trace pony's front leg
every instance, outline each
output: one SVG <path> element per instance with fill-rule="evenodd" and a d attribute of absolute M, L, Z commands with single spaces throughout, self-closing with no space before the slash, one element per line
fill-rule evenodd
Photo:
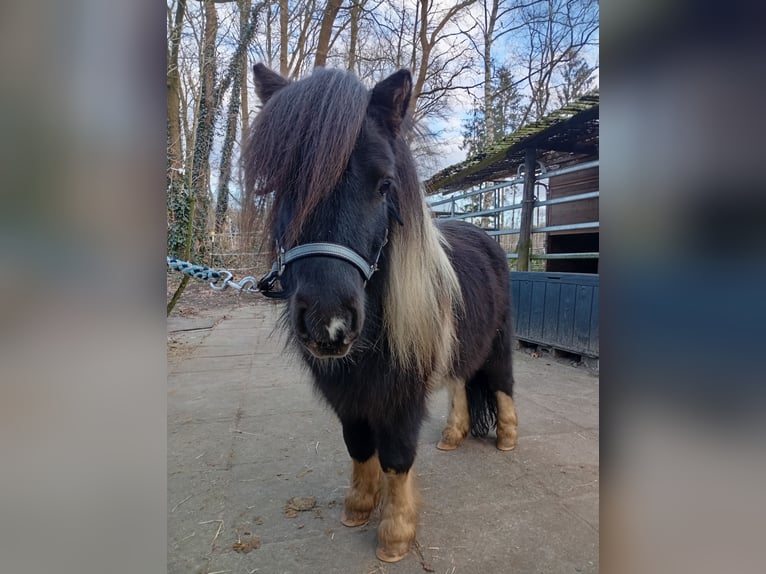
<path fill-rule="evenodd" d="M 366 421 L 357 420 L 352 422 L 343 422 L 343 436 L 353 463 L 351 485 L 345 499 L 341 521 L 345 526 L 354 527 L 366 524 L 378 501 L 381 484 L 381 466 L 375 450 L 374 434 L 369 425 Z"/>
<path fill-rule="evenodd" d="M 378 547 L 375 553 L 379 559 L 386 562 L 397 562 L 406 556 L 412 543 L 415 539 L 419 515 L 419 498 L 412 469 L 416 451 L 417 437 L 417 429 L 412 433 L 401 435 L 405 430 L 397 429 L 398 437 L 384 432 L 379 441 L 379 453 L 381 466 L 385 474 L 381 520 L 378 529 Z"/>

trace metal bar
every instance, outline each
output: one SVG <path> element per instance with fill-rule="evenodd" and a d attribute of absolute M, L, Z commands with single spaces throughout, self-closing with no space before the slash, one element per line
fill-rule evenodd
<path fill-rule="evenodd" d="M 506 181 L 484 188 L 467 192 L 466 193 L 444 199 L 438 201 L 430 202 L 429 205 L 433 207 L 439 205 L 444 204 L 449 202 L 466 198 L 486 192 L 492 191 L 513 185 L 523 182 L 523 178 L 514 178 L 514 179 Z M 456 193 L 455 191 L 450 193 Z"/>
<path fill-rule="evenodd" d="M 588 223 L 582 223 L 531 228 L 531 233 L 543 233 L 555 231 L 564 231 L 586 229 L 592 229 L 599 228 L 599 222 L 590 222 Z M 520 229 L 506 229 L 485 231 L 487 234 L 491 236 L 518 234 L 520 233 Z"/>
<path fill-rule="evenodd" d="M 453 201 L 462 199 L 488 191 L 523 183 L 524 177 L 517 177 L 479 190 L 475 190 L 462 194 L 430 203 L 431 206 L 439 205 Z M 583 163 L 572 166 L 538 174 L 535 179 L 540 180 L 552 177 L 573 173 L 579 171 L 593 168 L 599 166 L 599 160 L 592 161 Z"/>
<path fill-rule="evenodd" d="M 599 259 L 599 252 L 581 252 L 579 253 L 553 253 L 532 255 L 532 259 L 547 260 L 577 259 Z"/>
<path fill-rule="evenodd" d="M 536 201 L 533 207 L 538 207 L 559 204 L 595 198 L 599 198 L 600 192 L 598 191 L 586 193 L 543 201 Z M 523 206 L 519 203 L 488 210 L 473 212 L 467 212 L 450 215 L 449 218 L 454 219 L 464 219 L 474 217 L 478 217 L 508 211 L 519 209 Z"/>
<path fill-rule="evenodd" d="M 467 218 L 484 216 L 511 210 L 521 208 L 521 203 L 513 206 L 507 206 L 486 210 L 474 212 L 470 212 L 458 213 L 449 217 L 452 219 L 463 219 Z"/>
<path fill-rule="evenodd" d="M 549 260 L 554 259 L 558 260 L 565 259 L 599 259 L 599 252 L 583 252 L 581 253 L 565 253 L 543 254 L 531 254 L 529 259 L 540 260 Z M 505 255 L 507 259 L 518 259 L 518 253 L 509 253 Z"/>
<path fill-rule="evenodd" d="M 534 207 L 540 207 L 566 203 L 595 198 L 599 198 L 601 192 L 596 191 L 549 200 L 543 201 L 535 201 Z M 522 203 L 518 203 L 489 210 L 485 210 L 477 212 L 467 212 L 448 215 L 452 219 L 462 219 L 487 215 L 508 211 L 516 210 L 522 207 Z"/>
<path fill-rule="evenodd" d="M 545 179 L 552 177 L 573 173 L 579 171 L 597 167 L 599 166 L 599 160 L 594 160 L 592 161 L 583 163 L 552 171 L 539 174 L 537 177 L 538 180 Z"/>
<path fill-rule="evenodd" d="M 543 201 L 539 201 L 535 203 L 535 207 L 551 205 L 577 201 L 595 198 L 599 198 L 600 192 L 598 191 L 590 192 L 574 195 Z M 510 208 L 514 206 L 509 206 Z"/>
<path fill-rule="evenodd" d="M 587 223 L 582 223 L 550 226 L 540 227 L 532 229 L 532 233 L 544 233 L 558 231 L 566 231 L 584 229 L 595 229 L 599 228 L 599 222 L 589 222 Z"/>

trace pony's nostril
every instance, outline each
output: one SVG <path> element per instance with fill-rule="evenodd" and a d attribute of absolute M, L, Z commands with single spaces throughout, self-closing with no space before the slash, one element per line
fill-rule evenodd
<path fill-rule="evenodd" d="M 358 333 L 359 329 L 359 315 L 357 311 L 355 306 L 350 306 L 349 309 L 350 320 L 349 323 L 350 326 L 349 331 L 350 334 L 354 334 Z"/>
<path fill-rule="evenodd" d="M 365 317 L 364 311 L 363 307 L 358 304 L 353 303 L 346 306 L 346 312 L 348 319 L 347 339 L 351 340 L 355 339 L 361 332 Z"/>
<path fill-rule="evenodd" d="M 307 338 L 309 335 L 309 331 L 307 323 L 307 306 L 299 303 L 296 310 L 294 325 L 295 330 L 298 335 L 303 338 Z"/>

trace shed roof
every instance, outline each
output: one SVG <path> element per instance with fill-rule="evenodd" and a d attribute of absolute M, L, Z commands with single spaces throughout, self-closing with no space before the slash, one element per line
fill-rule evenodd
<path fill-rule="evenodd" d="M 575 101 L 549 114 L 540 120 L 524 126 L 492 145 L 489 150 L 441 170 L 425 182 L 427 193 L 432 194 L 437 192 L 446 193 L 467 188 L 485 181 L 495 181 L 515 175 L 518 165 L 524 163 L 525 150 L 530 147 L 537 148 L 537 158 L 549 164 L 553 158 L 559 162 L 582 155 L 590 156 L 598 155 L 599 135 L 599 91 L 595 90 L 582 96 Z"/>

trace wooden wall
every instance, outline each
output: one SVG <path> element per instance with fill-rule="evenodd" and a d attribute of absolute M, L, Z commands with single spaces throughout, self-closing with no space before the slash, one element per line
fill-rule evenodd
<path fill-rule="evenodd" d="M 550 178 L 547 199 L 554 199 L 599 190 L 599 169 L 597 167 L 585 170 Z M 599 202 L 596 198 L 567 203 L 548 206 L 546 210 L 547 216 L 547 226 L 599 221 Z M 587 230 L 559 231 L 550 234 L 560 234 L 593 233 L 593 229 Z"/>

